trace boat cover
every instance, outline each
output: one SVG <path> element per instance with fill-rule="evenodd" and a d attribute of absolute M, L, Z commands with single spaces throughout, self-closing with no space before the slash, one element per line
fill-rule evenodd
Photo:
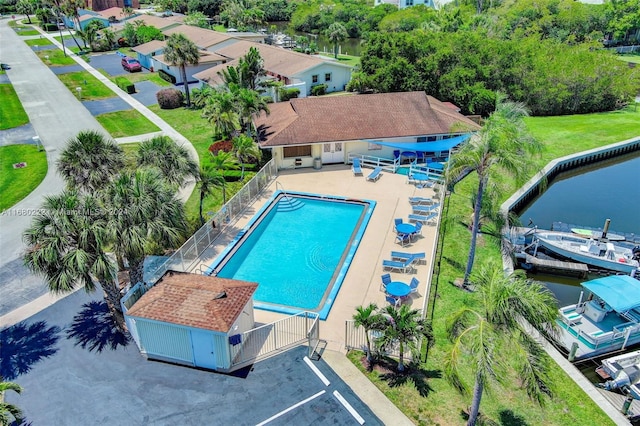
<path fill-rule="evenodd" d="M 617 312 L 624 312 L 640 306 L 640 281 L 627 275 L 615 275 L 597 279 L 582 283 L 582 286 L 606 302 L 612 308 Z"/>
<path fill-rule="evenodd" d="M 404 151 L 427 152 L 442 152 L 447 151 L 463 142 L 471 136 L 471 134 L 464 134 L 462 135 L 437 141 L 419 142 L 415 142 L 415 140 L 404 142 L 405 141 L 384 142 L 377 140 L 366 140 L 369 142 L 381 145 L 400 149 Z"/>

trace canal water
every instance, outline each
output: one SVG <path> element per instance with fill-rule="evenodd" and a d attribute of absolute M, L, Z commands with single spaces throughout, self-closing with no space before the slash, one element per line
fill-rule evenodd
<path fill-rule="evenodd" d="M 275 25 L 276 31 L 286 34 L 292 37 L 304 36 L 318 45 L 319 53 L 333 54 L 333 43 L 325 36 L 320 34 L 318 35 L 300 32 L 289 28 L 288 22 L 268 22 L 268 29 Z M 360 56 L 362 50 L 361 39 L 349 38 L 339 43 L 339 50 L 341 54 L 356 56 Z"/>
<path fill-rule="evenodd" d="M 608 160 L 560 174 L 550 184 L 546 191 L 531 202 L 519 215 L 523 226 L 536 226 L 540 229 L 551 229 L 553 222 L 562 222 L 583 227 L 601 228 L 607 219 L 611 219 L 610 232 L 640 235 L 640 153 L 634 153 Z M 560 306 L 577 303 L 581 289 L 579 279 L 539 274 L 530 274 L 531 278 L 541 281 L 554 293 Z M 598 276 L 589 276 L 592 280 Z"/>

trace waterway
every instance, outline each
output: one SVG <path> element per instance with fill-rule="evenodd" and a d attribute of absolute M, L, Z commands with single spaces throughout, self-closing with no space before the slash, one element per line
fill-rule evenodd
<path fill-rule="evenodd" d="M 520 214 L 521 223 L 526 226 L 530 223 L 541 229 L 550 229 L 553 222 L 561 222 L 578 225 L 582 227 L 602 227 L 606 219 L 611 219 L 610 232 L 640 235 L 640 153 L 635 153 L 602 162 L 561 174 L 552 181 L 546 191 L 531 202 Z M 581 291 L 580 280 L 576 279 L 548 275 L 532 274 L 531 278 L 541 281 L 554 293 L 560 306 L 577 302 Z"/>
<path fill-rule="evenodd" d="M 281 32 L 295 38 L 295 37 L 302 36 L 308 37 L 310 41 L 314 41 L 318 46 L 319 52 L 322 53 L 333 54 L 333 44 L 326 36 L 306 33 L 295 31 L 288 27 L 289 22 L 269 22 L 267 28 L 275 26 L 277 32 Z M 356 56 L 360 56 L 362 50 L 361 39 L 349 38 L 339 43 L 339 50 L 341 54 Z"/>

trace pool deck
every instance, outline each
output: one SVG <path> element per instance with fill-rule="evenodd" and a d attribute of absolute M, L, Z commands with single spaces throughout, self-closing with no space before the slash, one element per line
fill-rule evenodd
<path fill-rule="evenodd" d="M 423 309 L 431 275 L 430 271 L 435 250 L 436 226 L 427 225 L 422 228 L 422 236 L 409 246 L 403 248 L 395 242 L 394 218 L 402 218 L 405 222 L 412 211 L 408 198 L 413 196 L 434 197 L 433 189 L 421 188 L 408 184 L 406 176 L 385 172 L 377 182 L 369 182 L 362 176 L 354 176 L 349 165 L 340 165 L 323 166 L 321 170 L 305 169 L 280 171 L 277 181 L 284 190 L 342 196 L 350 198 L 375 200 L 377 204 L 340 290 L 327 319 L 320 324 L 320 338 L 328 343 L 325 349 L 345 353 L 345 321 L 351 319 L 357 306 L 375 303 L 381 307 L 387 305 L 384 292 L 380 291 L 381 275 L 386 272 L 382 268 L 382 259 L 390 259 L 390 251 L 426 252 L 427 263 L 416 265 L 416 271 L 411 275 L 391 271 L 392 281 L 402 281 L 408 283 L 415 276 L 420 282 L 418 293 L 413 295 L 405 303 L 416 309 Z M 237 221 L 227 228 L 202 257 L 202 263 L 194 268 L 208 267 L 261 207 L 266 203 L 277 189 L 274 181 Z M 255 321 L 264 324 L 283 318 L 283 314 L 255 309 Z"/>

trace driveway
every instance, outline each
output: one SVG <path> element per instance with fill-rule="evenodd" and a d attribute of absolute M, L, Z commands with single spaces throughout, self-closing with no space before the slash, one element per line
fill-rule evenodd
<path fill-rule="evenodd" d="M 102 54 L 91 54 L 89 64 L 94 68 L 103 70 L 112 76 L 129 75 L 130 73 L 122 68 L 121 62 L 122 56 L 114 53 L 106 53 Z M 143 68 L 142 72 L 147 74 L 150 72 L 148 70 Z"/>
<path fill-rule="evenodd" d="M 11 392 L 6 394 L 6 400 L 22 408 L 27 420 L 35 425 L 102 425 L 106 424 L 201 425 L 213 424 L 244 425 L 270 424 L 275 425 L 312 424 L 357 425 L 359 418 L 369 425 L 383 424 L 325 362 L 305 360 L 307 347 L 298 347 L 256 364 L 233 375 L 227 375 L 147 360 L 139 353 L 133 341 L 123 346 L 122 336 L 115 333 L 107 318 L 104 302 L 97 293 L 91 295 L 78 291 L 28 319 L 2 331 L 3 355 L 1 374 L 22 386 L 24 390 L 21 396 Z M 345 400 L 351 411 L 340 400 Z M 319 371 L 314 372 L 310 364 Z"/>

